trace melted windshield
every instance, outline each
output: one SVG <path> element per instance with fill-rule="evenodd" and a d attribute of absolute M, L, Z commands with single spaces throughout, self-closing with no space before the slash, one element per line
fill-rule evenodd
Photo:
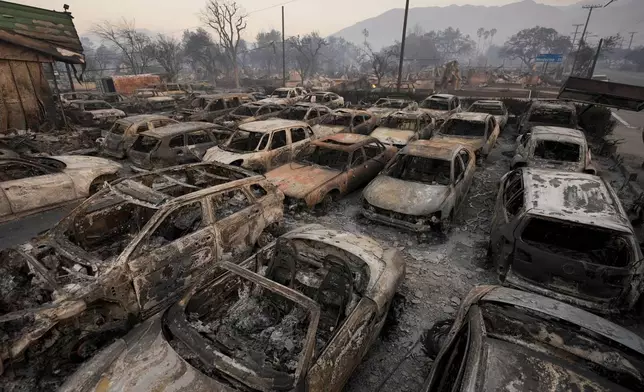
<path fill-rule="evenodd" d="M 446 135 L 465 137 L 485 137 L 485 123 L 476 121 L 469 121 L 458 119 L 448 119 L 440 131 L 441 134 Z"/>
<path fill-rule="evenodd" d="M 574 116 L 571 111 L 561 110 L 535 109 L 531 114 L 529 118 L 529 122 L 552 125 L 559 126 L 566 126 L 573 125 L 573 120 Z"/>
<path fill-rule="evenodd" d="M 272 95 L 278 98 L 289 98 L 289 90 L 275 90 Z"/>
<path fill-rule="evenodd" d="M 336 170 L 343 170 L 347 167 L 349 160 L 349 153 L 342 151 L 316 146 L 312 152 L 304 152 L 299 155 L 296 160 L 302 163 L 313 164 L 330 168 Z"/>
<path fill-rule="evenodd" d="M 305 120 L 307 114 L 309 109 L 305 107 L 291 107 L 286 110 L 280 113 L 277 117 L 284 119 L 301 121 Z"/>
<path fill-rule="evenodd" d="M 534 154 L 535 158 L 557 161 L 568 162 L 580 162 L 581 158 L 581 146 L 578 144 L 566 142 L 547 140 L 539 140 L 535 147 Z"/>
<path fill-rule="evenodd" d="M 250 117 L 254 116 L 254 110 L 255 110 L 259 109 L 256 107 L 252 108 L 248 106 L 240 106 L 231 112 L 231 114 L 238 116 Z"/>
<path fill-rule="evenodd" d="M 85 103 L 84 105 L 84 109 L 89 111 L 93 110 L 112 109 L 112 108 L 108 103 L 104 102 L 94 102 L 90 103 Z"/>
<path fill-rule="evenodd" d="M 348 127 L 351 125 L 351 115 L 349 114 L 335 114 L 337 115 L 332 115 L 327 117 L 326 119 L 322 121 L 322 124 L 327 125 L 339 126 Z"/>
<path fill-rule="evenodd" d="M 421 102 L 420 107 L 422 108 L 447 111 L 449 110 L 449 103 L 447 100 L 437 99 L 425 99 L 425 100 Z"/>
<path fill-rule="evenodd" d="M 375 104 L 376 107 L 389 108 L 402 109 L 408 106 L 407 102 L 401 100 L 379 99 Z"/>
<path fill-rule="evenodd" d="M 471 112 L 480 113 L 484 113 L 494 115 L 503 115 L 505 114 L 502 108 L 498 106 L 486 105 L 487 106 L 481 105 L 474 105 L 467 111 Z"/>
<path fill-rule="evenodd" d="M 419 123 L 417 119 L 412 119 L 393 117 L 387 117 L 381 121 L 381 126 L 388 128 L 399 129 L 399 130 L 418 131 L 418 123 Z"/>
<path fill-rule="evenodd" d="M 267 145 L 269 136 L 268 134 L 259 132 L 251 132 L 243 130 L 237 130 L 232 136 L 226 144 L 221 147 L 225 149 L 244 152 L 261 151 L 265 149 Z"/>
<path fill-rule="evenodd" d="M 398 154 L 392 164 L 387 171 L 388 176 L 406 181 L 410 181 L 423 183 L 431 185 L 451 185 L 451 165 L 450 161 L 435 159 L 404 154 Z"/>

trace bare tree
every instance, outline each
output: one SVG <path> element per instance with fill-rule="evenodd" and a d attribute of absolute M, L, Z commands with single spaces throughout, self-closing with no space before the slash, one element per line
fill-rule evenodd
<path fill-rule="evenodd" d="M 215 31 L 220 44 L 233 68 L 234 76 L 236 87 L 240 87 L 239 79 L 238 52 L 240 43 L 241 33 L 247 26 L 246 17 L 241 8 L 235 1 L 223 0 L 208 0 L 205 8 L 202 12 L 201 17 L 204 22 Z"/>
<path fill-rule="evenodd" d="M 95 25 L 92 30 L 94 34 L 114 45 L 121 53 L 124 59 L 134 74 L 139 74 L 146 71 L 152 59 L 151 41 L 149 37 L 142 32 L 136 30 L 134 22 L 124 19 L 117 24 L 105 20 Z"/>
<path fill-rule="evenodd" d="M 321 50 L 327 43 L 325 39 L 321 38 L 317 32 L 313 32 L 313 33 L 302 36 L 293 37 L 289 39 L 289 47 L 293 49 L 292 56 L 296 65 L 296 68 L 301 77 L 303 84 L 307 78 L 315 73 L 319 56 Z"/>
<path fill-rule="evenodd" d="M 167 73 L 170 80 L 175 81 L 182 66 L 182 46 L 180 41 L 174 38 L 159 33 L 156 40 L 152 45 L 152 53 L 154 58 L 165 71 Z"/>

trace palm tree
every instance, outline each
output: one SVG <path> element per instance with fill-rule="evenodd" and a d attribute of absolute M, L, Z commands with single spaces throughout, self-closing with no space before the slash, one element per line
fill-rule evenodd
<path fill-rule="evenodd" d="M 483 35 L 485 30 L 482 27 L 477 30 L 477 34 L 478 38 L 479 38 L 477 47 L 477 51 L 480 51 L 480 42 L 481 38 Z"/>

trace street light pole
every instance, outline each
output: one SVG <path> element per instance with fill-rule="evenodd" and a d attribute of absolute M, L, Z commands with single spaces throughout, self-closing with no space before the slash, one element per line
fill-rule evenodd
<path fill-rule="evenodd" d="M 283 87 L 287 86 L 286 85 L 286 73 L 285 52 L 285 27 L 284 10 L 284 6 L 282 6 L 282 50 L 283 70 Z"/>
<path fill-rule="evenodd" d="M 406 34 L 407 23 L 409 6 L 409 0 L 406 0 L 406 4 L 405 9 L 403 27 L 401 45 L 399 65 L 398 73 L 397 88 L 397 92 L 401 92 L 400 91 L 402 80 L 402 73 L 404 57 Z"/>
<path fill-rule="evenodd" d="M 574 73 L 576 64 L 578 59 L 579 50 L 581 49 L 581 45 L 584 40 L 589 22 L 592 14 L 592 11 L 596 8 L 605 8 L 616 0 L 611 0 L 604 5 L 583 5 L 582 8 L 585 9 L 589 9 L 589 12 L 587 18 L 579 43 L 577 51 L 575 54 L 575 56 L 572 69 L 571 74 Z M 574 46 L 574 41 L 573 44 Z"/>

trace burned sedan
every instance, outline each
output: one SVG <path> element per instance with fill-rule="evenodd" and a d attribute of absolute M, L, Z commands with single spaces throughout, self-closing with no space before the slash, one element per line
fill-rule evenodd
<path fill-rule="evenodd" d="M 243 124 L 255 121 L 260 121 L 275 117 L 287 108 L 286 106 L 269 103 L 250 102 L 242 105 L 236 108 L 229 113 L 213 120 L 214 123 L 233 128 Z"/>
<path fill-rule="evenodd" d="M 547 126 L 537 126 L 532 128 L 531 132 L 521 135 L 517 139 L 517 148 L 512 161 L 512 168 L 524 166 L 589 173 L 596 174 L 596 170 L 592 163 L 591 152 L 583 132 L 575 129 Z"/>
<path fill-rule="evenodd" d="M 381 118 L 386 116 L 394 112 L 402 110 L 414 110 L 418 108 L 418 104 L 414 101 L 409 99 L 397 98 L 380 98 L 371 108 L 367 109 L 367 111 Z"/>
<path fill-rule="evenodd" d="M 317 224 L 299 228 L 283 236 L 240 265 L 222 262 L 214 268 L 221 277 L 205 283 L 199 290 L 195 288 L 162 315 L 153 317 L 91 359 L 62 385 L 61 392 L 106 391 L 182 390 L 191 391 L 288 391 L 339 392 L 378 336 L 383 325 L 394 294 L 404 278 L 405 264 L 401 254 L 395 249 L 387 249 L 368 237 L 327 229 Z"/>
<path fill-rule="evenodd" d="M 234 131 L 214 124 L 202 122 L 186 122 L 168 125 L 164 127 L 140 133 L 126 153 L 129 159 L 136 167 L 148 170 L 188 163 L 199 162 L 208 149 L 225 141 Z"/>
<path fill-rule="evenodd" d="M 607 320 L 564 303 L 535 294 L 497 286 L 476 286 L 465 298 L 455 320 L 445 320 L 446 329 L 433 328 L 424 336 L 428 354 L 436 360 L 421 392 L 460 391 L 638 391 L 644 390 L 644 340 L 634 333 Z"/>
<path fill-rule="evenodd" d="M 329 134 L 342 132 L 349 133 L 353 133 L 365 135 L 369 135 L 373 129 L 378 125 L 378 117 L 367 111 L 351 109 L 339 109 L 332 112 L 331 116 L 326 116 L 319 125 L 314 126 L 314 131 L 315 130 Z"/>
<path fill-rule="evenodd" d="M 274 90 L 270 96 L 265 99 L 258 101 L 264 103 L 270 103 L 282 105 L 291 105 L 296 103 L 304 98 L 305 92 L 302 88 L 294 88 L 282 87 Z"/>
<path fill-rule="evenodd" d="M 122 167 L 117 163 L 104 158 L 68 155 L 70 156 L 34 157 L 28 159 L 12 158 L 0 158 L 0 222 L 16 219 L 79 201 L 98 191 L 106 181 L 117 179 L 117 174 Z"/>
<path fill-rule="evenodd" d="M 521 118 L 518 127 L 519 133 L 529 133 L 534 126 L 553 126 L 577 129 L 578 125 L 578 118 L 575 106 L 571 103 L 560 101 L 548 102 L 550 101 L 533 101 L 528 109 Z"/>
<path fill-rule="evenodd" d="M 503 101 L 495 100 L 477 100 L 470 106 L 467 112 L 481 113 L 485 113 L 493 115 L 499 124 L 502 131 L 508 123 L 509 116 L 508 111 Z"/>
<path fill-rule="evenodd" d="M 331 111 L 328 107 L 320 104 L 310 103 L 298 103 L 277 114 L 277 118 L 285 119 L 287 120 L 302 121 L 312 126 L 318 124 L 323 121 L 326 117 L 330 115 Z"/>
<path fill-rule="evenodd" d="M 204 161 L 214 161 L 243 167 L 257 172 L 262 173 L 289 162 L 301 151 L 306 148 L 313 139 L 328 135 L 324 133 L 314 132 L 306 123 L 299 121 L 276 119 L 264 120 L 241 125 L 225 143 L 208 150 L 203 158 Z"/>
<path fill-rule="evenodd" d="M 271 171 L 266 174 L 267 179 L 276 185 L 287 196 L 287 208 L 293 210 L 301 207 L 312 208 L 317 207 L 320 212 L 325 213 L 338 198 L 355 190 L 367 183 L 378 174 L 395 153 L 395 147 L 385 146 L 375 138 L 361 135 L 340 133 L 311 143 L 312 149 L 303 152 L 294 161 Z"/>
<path fill-rule="evenodd" d="M 461 104 L 459 98 L 450 94 L 434 94 L 424 99 L 419 105 L 419 109 L 429 114 L 438 119 L 439 123 L 445 120 L 451 115 L 462 111 Z"/>
<path fill-rule="evenodd" d="M 45 234 L 11 251 L 0 267 L 0 337 L 0 356 L 6 370 L 22 358 L 36 358 L 51 348 L 56 354 L 56 359 L 91 355 L 91 348 L 127 330 L 133 322 L 149 317 L 173 302 L 196 282 L 198 277 L 213 264 L 222 260 L 239 261 L 245 259 L 257 245 L 263 246 L 270 242 L 272 228 L 281 221 L 283 213 L 283 195 L 263 177 L 239 168 L 223 165 L 199 163 L 138 175 L 112 183 L 84 202 Z"/>
<path fill-rule="evenodd" d="M 171 124 L 177 123 L 177 121 L 161 115 L 137 115 L 121 119 L 115 122 L 111 129 L 105 132 L 104 138 L 100 140 L 101 152 L 107 155 L 118 158 L 125 158 L 127 150 L 132 144 L 139 133 L 159 128 Z"/>
<path fill-rule="evenodd" d="M 307 94 L 303 99 L 302 102 L 320 104 L 332 109 L 340 108 L 344 106 L 344 98 L 335 93 L 331 92 L 318 91 Z"/>
<path fill-rule="evenodd" d="M 384 144 L 391 145 L 399 149 L 401 149 L 410 142 L 420 139 L 428 139 L 431 137 L 435 127 L 435 121 L 429 114 L 419 111 L 397 111 L 381 119 L 377 128 L 369 135 L 376 138 Z"/>
<path fill-rule="evenodd" d="M 489 155 L 495 144 L 500 132 L 500 127 L 494 116 L 483 113 L 479 113 L 462 112 L 453 115 L 448 118 L 434 135 L 432 139 L 443 141 L 448 141 L 454 143 L 462 144 L 474 151 L 477 157 L 484 159 Z"/>
<path fill-rule="evenodd" d="M 507 174 L 502 178 L 491 225 L 489 255 L 500 281 L 508 285 L 532 291 L 599 312 L 613 312 L 632 308 L 637 302 L 643 290 L 642 276 L 644 271 L 643 257 L 632 227 L 616 193 L 606 181 L 599 177 L 587 174 L 531 168 L 521 168 Z"/>
<path fill-rule="evenodd" d="M 362 214 L 371 220 L 415 232 L 426 232 L 432 229 L 446 231 L 455 213 L 469 190 L 475 171 L 475 155 L 462 145 L 425 140 L 419 140 L 411 143 L 401 150 L 380 174 L 363 190 L 363 199 Z"/>
<path fill-rule="evenodd" d="M 86 126 L 90 126 L 110 124 L 121 118 L 126 117 L 126 114 L 122 110 L 116 109 L 106 102 L 99 100 L 78 100 L 76 101 L 70 101 L 66 109 L 68 115 L 74 122 Z"/>

